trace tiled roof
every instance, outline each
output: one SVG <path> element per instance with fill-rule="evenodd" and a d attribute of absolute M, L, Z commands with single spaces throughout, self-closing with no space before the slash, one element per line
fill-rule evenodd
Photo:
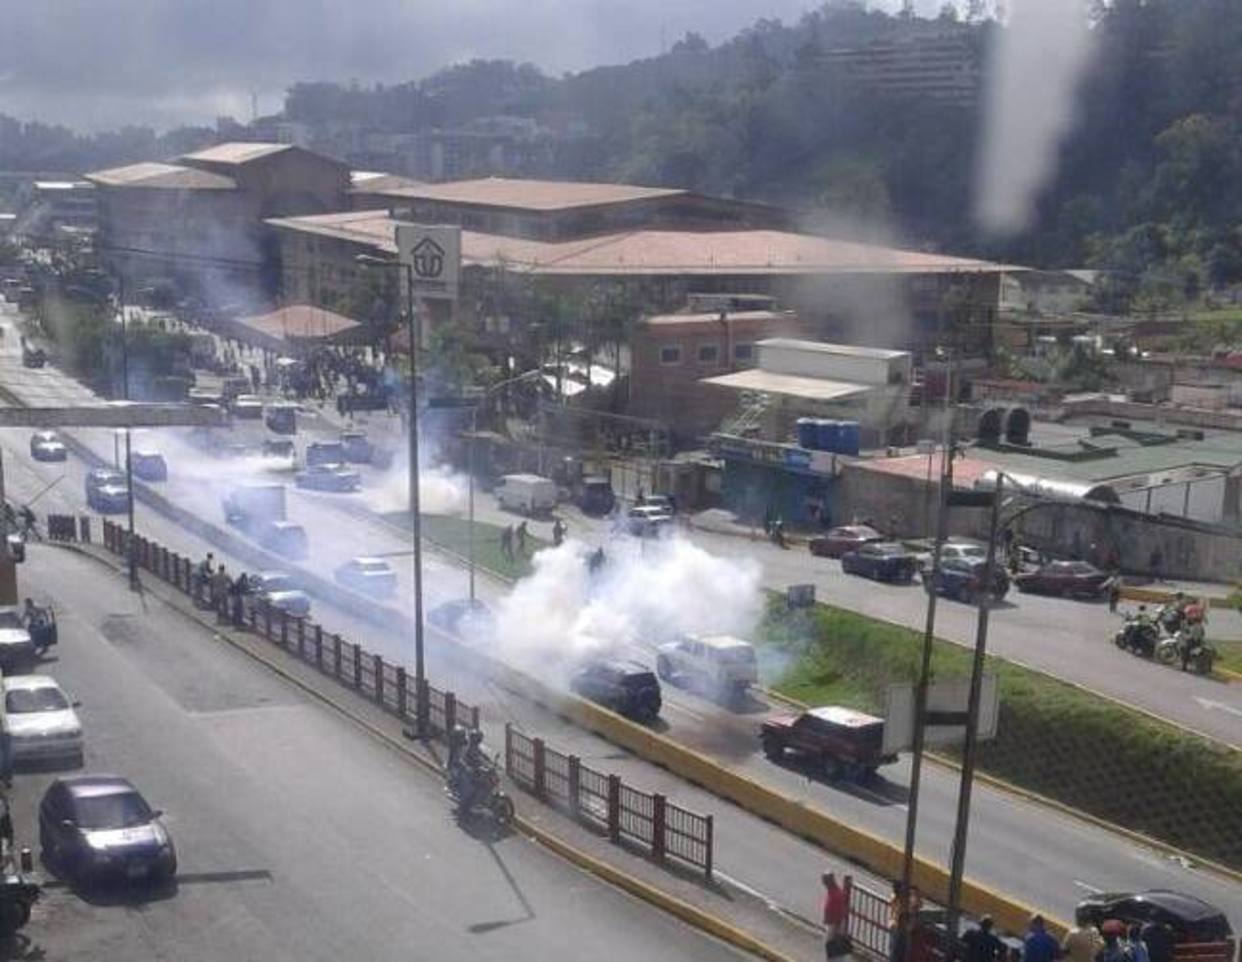
<path fill-rule="evenodd" d="M 244 318 L 239 321 L 244 326 L 278 339 L 301 338 L 328 338 L 359 326 L 359 322 L 320 307 L 304 304 L 286 306 L 266 314 Z"/>
<path fill-rule="evenodd" d="M 185 166 L 158 162 L 145 162 L 85 174 L 87 181 L 107 187 L 131 187 L 194 190 L 231 190 L 236 188 L 235 182 L 226 176 Z"/>
<path fill-rule="evenodd" d="M 930 477 L 933 484 L 937 483 L 940 476 L 942 456 L 940 450 L 926 455 L 918 454 L 869 459 L 853 462 L 851 468 L 884 474 L 913 478 L 925 481 Z M 955 457 L 952 462 L 954 487 L 970 488 L 986 472 L 993 469 L 993 465 L 988 462 L 968 457 Z"/>
<path fill-rule="evenodd" d="M 292 149 L 293 145 L 276 143 L 228 142 L 183 155 L 180 159 L 189 162 L 198 161 L 230 165 L 242 165 L 270 155 Z"/>

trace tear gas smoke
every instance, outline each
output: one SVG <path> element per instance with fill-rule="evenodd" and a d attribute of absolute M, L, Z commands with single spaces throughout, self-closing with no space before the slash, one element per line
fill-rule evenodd
<path fill-rule="evenodd" d="M 569 669 L 581 657 L 594 654 L 629 654 L 650 663 L 650 649 L 683 633 L 726 633 L 748 638 L 761 611 L 760 567 L 755 561 L 720 558 L 675 535 L 658 541 L 618 540 L 607 546 L 607 562 L 597 574 L 590 574 L 585 559 L 589 548 L 572 539 L 558 548 L 542 550 L 533 557 L 534 572 L 520 583 L 500 602 L 497 612 L 497 644 L 511 658 L 529 668 Z"/>
<path fill-rule="evenodd" d="M 444 515 L 463 514 L 468 508 L 468 479 L 444 466 L 424 467 L 420 465 L 419 493 L 421 513 Z M 382 478 L 363 487 L 363 500 L 371 509 L 380 513 L 405 512 L 409 507 L 408 465 L 393 466 Z"/>
<path fill-rule="evenodd" d="M 1093 44 L 1082 0 L 1013 0 L 1008 25 L 996 31 L 989 54 L 986 129 L 982 144 L 980 189 L 976 199 L 976 217 L 981 227 L 992 232 L 1013 233 L 1026 227 L 1033 218 L 1038 194 L 1053 176 L 1059 144 L 1073 121 L 1074 98 Z"/>

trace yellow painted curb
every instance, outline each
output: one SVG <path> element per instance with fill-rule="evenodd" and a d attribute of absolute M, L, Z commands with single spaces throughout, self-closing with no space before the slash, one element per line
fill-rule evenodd
<path fill-rule="evenodd" d="M 1175 597 L 1175 592 L 1166 589 L 1135 587 L 1137 586 L 1122 586 L 1119 596 L 1123 599 L 1148 603 L 1165 603 L 1173 601 Z M 1188 598 L 1199 598 L 1206 601 L 1210 608 L 1231 608 L 1228 598 L 1220 596 L 1207 596 L 1197 595 L 1193 592 L 1184 592 Z"/>
<path fill-rule="evenodd" d="M 1215 667 L 1212 672 L 1213 676 L 1217 676 L 1222 680 L 1230 684 L 1237 684 L 1242 683 L 1242 673 L 1227 668 L 1219 667 Z"/>

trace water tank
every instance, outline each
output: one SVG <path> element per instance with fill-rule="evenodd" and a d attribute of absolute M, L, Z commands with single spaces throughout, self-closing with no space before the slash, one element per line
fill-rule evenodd
<path fill-rule="evenodd" d="M 1011 410 L 1008 414 L 1005 424 L 1006 441 L 1010 444 L 1020 446 L 1029 446 L 1030 442 L 1029 438 L 1031 422 L 1030 415 L 1026 408 L 1019 407 Z"/>
<path fill-rule="evenodd" d="M 795 421 L 797 442 L 800 447 L 812 450 L 819 450 L 818 425 L 816 419 L 801 417 Z"/>
<path fill-rule="evenodd" d="M 978 427 L 978 441 L 982 444 L 995 444 L 999 442 L 1002 431 L 1004 419 L 1004 410 L 999 408 L 990 408 L 984 412 L 980 419 Z"/>
<path fill-rule="evenodd" d="M 838 421 L 831 419 L 820 419 L 818 423 L 819 449 L 828 452 L 838 452 L 840 443 L 840 426 Z"/>
<path fill-rule="evenodd" d="M 846 455 L 857 456 L 860 450 L 861 432 L 860 423 L 856 421 L 841 421 L 839 425 L 838 445 L 837 452 Z"/>

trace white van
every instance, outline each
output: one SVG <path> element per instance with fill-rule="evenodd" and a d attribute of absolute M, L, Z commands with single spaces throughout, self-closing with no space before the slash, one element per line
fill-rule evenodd
<path fill-rule="evenodd" d="M 657 672 L 660 678 L 671 683 L 687 683 L 712 695 L 740 701 L 750 686 L 758 682 L 758 669 L 754 648 L 749 642 L 727 635 L 686 635 L 674 642 L 660 646 L 657 661 Z"/>
<path fill-rule="evenodd" d="M 557 504 L 557 487 L 552 480 L 533 474 L 504 475 L 495 490 L 499 506 L 503 509 L 511 510 L 530 515 L 549 513 Z"/>

